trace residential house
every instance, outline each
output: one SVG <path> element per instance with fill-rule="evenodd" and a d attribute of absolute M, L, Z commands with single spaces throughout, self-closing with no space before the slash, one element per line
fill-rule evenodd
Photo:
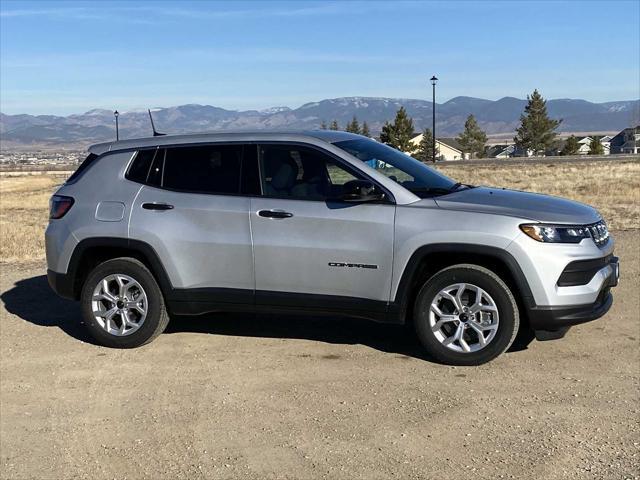
<path fill-rule="evenodd" d="M 640 125 L 634 127 L 625 129 L 609 140 L 611 153 L 620 154 L 636 154 L 640 153 Z"/>
<path fill-rule="evenodd" d="M 505 159 L 513 157 L 516 151 L 516 145 L 511 144 L 501 145 L 495 145 L 488 147 L 486 151 L 486 155 L 488 158 Z"/>
<path fill-rule="evenodd" d="M 587 155 L 589 152 L 590 148 L 590 144 L 592 140 L 593 139 L 589 136 L 585 136 L 587 137 L 578 137 L 578 143 L 579 147 L 577 153 L 579 155 Z"/>
<path fill-rule="evenodd" d="M 436 140 L 436 150 L 437 152 L 436 157 L 438 161 L 446 161 L 463 160 L 468 158 L 468 155 L 462 151 L 462 146 L 453 138 L 441 138 Z M 420 134 L 415 136 L 411 139 L 411 143 L 416 147 L 413 151 L 407 153 L 414 153 L 418 149 L 424 135 Z"/>
<path fill-rule="evenodd" d="M 599 141 L 603 147 L 604 153 L 604 155 L 608 155 L 611 153 L 610 150 L 610 143 L 613 137 L 614 136 L 608 135 L 601 137 Z"/>
<path fill-rule="evenodd" d="M 487 148 L 485 155 L 487 158 L 491 158 L 506 159 L 514 157 L 530 157 L 534 156 L 534 152 L 530 149 L 525 151 L 523 148 L 519 147 L 514 144 L 497 144 L 499 145 L 494 145 Z"/>
<path fill-rule="evenodd" d="M 585 136 L 583 137 L 576 137 L 579 147 L 576 155 L 588 155 L 590 151 L 593 138 L 592 136 Z M 599 138 L 599 141 L 603 148 L 604 155 L 610 155 L 610 142 L 612 138 L 611 136 L 604 136 Z M 563 151 L 564 147 L 566 143 L 566 138 L 565 140 L 559 141 L 555 147 L 547 152 L 547 155 L 561 155 Z"/>

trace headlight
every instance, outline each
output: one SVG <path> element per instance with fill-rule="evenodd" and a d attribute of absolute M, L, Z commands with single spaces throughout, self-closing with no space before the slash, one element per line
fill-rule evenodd
<path fill-rule="evenodd" d="M 520 226 L 521 230 L 530 237 L 539 242 L 552 243 L 580 243 L 583 239 L 592 237 L 586 226 L 564 226 L 537 224 L 525 224 Z"/>

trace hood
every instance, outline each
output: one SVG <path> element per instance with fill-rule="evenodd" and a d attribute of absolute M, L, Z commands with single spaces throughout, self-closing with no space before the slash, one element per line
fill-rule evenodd
<path fill-rule="evenodd" d="M 577 202 L 558 197 L 512 190 L 484 187 L 460 190 L 450 194 L 435 198 L 437 205 L 444 209 L 472 211 L 494 214 L 505 215 L 547 223 L 574 224 L 590 224 L 598 221 L 602 218 L 593 207 Z"/>

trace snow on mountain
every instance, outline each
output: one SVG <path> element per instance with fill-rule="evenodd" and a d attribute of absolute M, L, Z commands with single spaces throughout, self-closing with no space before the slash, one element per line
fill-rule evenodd
<path fill-rule="evenodd" d="M 416 132 L 431 126 L 432 104 L 427 100 L 412 99 L 365 97 L 354 96 L 310 102 L 294 109 L 284 106 L 273 107 L 262 110 L 235 111 L 209 105 L 190 104 L 164 108 L 152 108 L 154 121 L 159 131 L 171 133 L 235 130 L 285 129 L 317 129 L 324 121 L 327 125 L 335 119 L 342 129 L 355 115 L 361 123 L 365 120 L 374 134 L 378 133 L 386 121 L 392 121 L 398 108 L 404 107 L 413 119 Z M 0 128 L 3 144 L 60 145 L 71 143 L 88 144 L 112 139 L 115 135 L 114 111 L 103 109 L 94 109 L 82 114 L 76 114 L 65 117 L 49 115 L 0 115 Z M 527 100 L 507 97 L 494 101 L 470 97 L 456 97 L 436 106 L 437 118 L 436 128 L 439 136 L 453 136 L 462 131 L 467 115 L 474 114 L 479 123 L 489 134 L 514 132 Z M 550 116 L 564 119 L 558 130 L 577 132 L 602 131 L 618 131 L 638 122 L 640 118 L 640 100 L 607 102 L 599 104 L 577 99 L 548 100 L 547 105 Z M 119 121 L 121 138 L 132 138 L 150 135 L 151 129 L 146 109 L 120 111 Z"/>

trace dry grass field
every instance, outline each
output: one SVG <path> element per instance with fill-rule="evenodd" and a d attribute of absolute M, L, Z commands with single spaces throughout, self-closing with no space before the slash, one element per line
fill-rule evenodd
<path fill-rule="evenodd" d="M 64 181 L 65 177 L 50 175 L 38 176 L 0 177 L 0 258 L 2 262 L 12 263 L 24 261 L 40 260 L 44 258 L 44 233 L 48 220 L 48 202 L 51 195 L 60 184 Z"/>
<path fill-rule="evenodd" d="M 633 229 L 640 228 L 639 208 L 640 204 L 640 160 L 625 162 L 610 162 L 558 163 L 527 165 L 525 160 L 522 165 L 512 165 L 500 166 L 483 164 L 473 165 L 438 165 L 438 169 L 447 175 L 463 183 L 501 187 L 548 194 L 568 198 L 594 206 L 603 216 L 612 230 Z"/>
<path fill-rule="evenodd" d="M 592 205 L 600 211 L 613 230 L 640 228 L 638 208 L 640 204 L 640 161 L 625 162 L 569 164 L 506 165 L 500 166 L 482 164 L 474 165 L 438 165 L 439 170 L 457 180 L 466 183 L 505 187 L 562 196 Z M 0 260 L 9 263 L 40 260 L 44 258 L 44 245 L 43 232 L 48 220 L 48 199 L 57 186 L 64 181 L 64 177 L 57 175 L 40 175 L 36 176 L 0 177 Z"/>

